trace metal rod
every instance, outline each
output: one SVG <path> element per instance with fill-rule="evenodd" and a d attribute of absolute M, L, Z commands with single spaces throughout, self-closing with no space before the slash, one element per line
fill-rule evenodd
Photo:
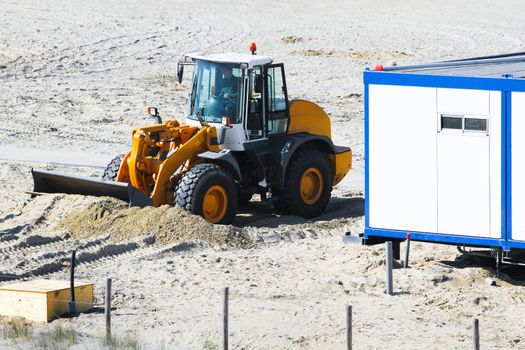
<path fill-rule="evenodd" d="M 525 61 L 525 57 L 516 57 L 512 58 L 506 58 L 484 59 L 464 61 L 460 61 L 442 62 L 427 64 L 412 65 L 402 66 L 393 66 L 383 67 L 383 71 L 411 70 L 425 69 L 434 68 L 444 68 L 451 67 L 468 66 L 482 64 L 489 64 L 506 63 L 521 62 Z"/>
<path fill-rule="evenodd" d="M 348 304 L 347 308 L 346 323 L 346 349 L 348 350 L 352 350 L 352 306 Z"/>
<path fill-rule="evenodd" d="M 105 309 L 106 331 L 106 338 L 110 338 L 111 336 L 111 287 L 112 281 L 111 277 L 106 279 L 105 298 Z"/>
<path fill-rule="evenodd" d="M 74 275 L 76 250 L 73 250 L 71 255 L 70 266 L 70 297 L 69 308 L 69 312 L 71 316 L 75 316 L 77 314 L 75 298 L 75 292 Z"/>
<path fill-rule="evenodd" d="M 410 246 L 410 242 L 411 238 L 410 233 L 407 233 L 406 236 L 406 241 L 405 258 L 404 267 L 405 269 L 408 268 L 409 264 L 409 258 Z"/>
<path fill-rule="evenodd" d="M 229 341 L 228 340 L 228 321 L 229 305 L 228 307 L 229 301 L 229 287 L 225 287 L 224 291 L 224 295 L 223 316 L 223 346 L 224 350 L 228 350 Z"/>
<path fill-rule="evenodd" d="M 475 350 L 479 350 L 480 348 L 479 329 L 479 321 L 478 319 L 474 319 L 473 322 L 473 342 L 474 348 Z"/>
<path fill-rule="evenodd" d="M 393 266 L 393 256 L 392 241 L 387 241 L 389 242 L 385 242 L 386 260 L 386 294 L 391 295 L 393 295 L 393 280 L 392 282 L 393 274 L 392 270 Z"/>
<path fill-rule="evenodd" d="M 498 58 L 513 57 L 520 56 L 524 56 L 525 52 L 513 52 L 515 53 L 496 54 L 498 55 L 483 56 L 467 58 L 450 60 L 444 61 L 442 62 L 457 62 L 475 60 L 484 60 Z"/>

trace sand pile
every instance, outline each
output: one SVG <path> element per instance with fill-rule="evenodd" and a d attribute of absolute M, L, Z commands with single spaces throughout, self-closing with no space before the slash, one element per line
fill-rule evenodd
<path fill-rule="evenodd" d="M 68 231 L 75 239 L 83 239 L 104 234 L 110 234 L 112 241 L 122 241 L 145 235 L 154 234 L 156 243 L 161 245 L 185 242 L 195 240 L 203 240 L 214 246 L 220 246 L 225 244 L 244 247 L 250 245 L 248 238 L 243 234 L 243 230 L 232 226 L 211 224 L 199 216 L 193 215 L 180 208 L 165 205 L 157 208 L 152 207 L 140 208 L 134 207 L 129 209 L 123 202 L 109 198 L 91 204 L 86 208 L 74 211 L 65 216 L 55 227 L 55 231 Z"/>

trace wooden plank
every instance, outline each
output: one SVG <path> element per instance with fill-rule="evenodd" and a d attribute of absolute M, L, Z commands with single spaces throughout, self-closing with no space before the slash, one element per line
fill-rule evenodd
<path fill-rule="evenodd" d="M 24 291 L 38 293 L 45 293 L 58 290 L 69 289 L 69 281 L 58 280 L 38 279 L 33 280 L 14 283 L 9 284 L 0 286 L 0 291 L 4 290 L 17 291 Z M 89 283 L 75 280 L 75 286 L 85 286 L 91 284 Z"/>
<path fill-rule="evenodd" d="M 47 319 L 51 320 L 69 312 L 70 290 L 67 288 L 61 290 L 51 291 L 47 293 Z M 75 283 L 76 312 L 85 312 L 92 308 L 93 304 L 93 284 L 79 286 Z"/>
<path fill-rule="evenodd" d="M 0 315 L 10 317 L 19 316 L 32 321 L 43 322 L 47 322 L 48 319 L 47 314 L 47 307 L 46 302 L 47 298 L 46 294 L 27 293 L 8 291 L 0 291 Z"/>
<path fill-rule="evenodd" d="M 27 281 L 0 286 L 0 315 L 9 317 L 20 316 L 30 320 L 40 322 L 47 322 L 64 314 L 69 312 L 70 291 L 69 286 L 69 281 L 45 280 L 39 280 Z M 75 293 L 78 312 L 85 312 L 92 308 L 93 304 L 93 284 L 82 282 L 75 282 Z"/>

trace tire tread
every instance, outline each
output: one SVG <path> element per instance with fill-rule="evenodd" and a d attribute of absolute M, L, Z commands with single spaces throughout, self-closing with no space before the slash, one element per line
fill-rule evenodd
<path fill-rule="evenodd" d="M 106 167 L 104 171 L 102 176 L 102 180 L 107 181 L 116 181 L 118 173 L 119 170 L 125 155 L 121 154 L 114 157 Z"/>
<path fill-rule="evenodd" d="M 231 179 L 232 183 L 234 183 L 230 174 L 223 168 L 215 164 L 209 163 L 201 163 L 193 166 L 184 174 L 177 184 L 175 191 L 175 204 L 180 207 L 195 214 L 197 209 L 195 206 L 194 200 L 197 190 L 199 182 L 205 175 L 211 172 L 216 172 Z M 232 200 L 231 204 L 233 204 L 236 211 L 236 205 L 237 201 Z"/>

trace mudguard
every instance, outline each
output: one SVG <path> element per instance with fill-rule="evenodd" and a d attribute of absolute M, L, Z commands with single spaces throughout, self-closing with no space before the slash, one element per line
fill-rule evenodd
<path fill-rule="evenodd" d="M 307 144 L 311 144 L 325 153 L 335 155 L 341 152 L 340 147 L 335 146 L 330 138 L 320 135 L 314 135 L 307 133 L 297 133 L 295 134 L 290 134 L 273 138 L 271 144 L 272 152 L 276 166 L 276 172 L 278 176 L 276 176 L 277 183 L 273 183 L 281 189 L 284 185 L 284 179 L 289 162 L 297 149 Z M 349 151 L 350 149 L 345 147 L 343 151 Z M 332 164 L 334 175 L 335 171 L 334 164 Z"/>
<path fill-rule="evenodd" d="M 229 171 L 235 179 L 235 180 L 240 181 L 241 177 L 241 173 L 239 165 L 236 159 L 231 155 L 229 150 L 222 150 L 219 152 L 208 151 L 198 154 L 199 158 L 211 160 L 214 163 L 223 167 Z"/>

